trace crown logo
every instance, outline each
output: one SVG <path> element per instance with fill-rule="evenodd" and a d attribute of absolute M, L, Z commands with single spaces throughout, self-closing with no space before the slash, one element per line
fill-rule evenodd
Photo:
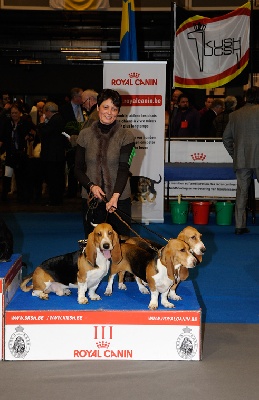
<path fill-rule="evenodd" d="M 203 153 L 193 153 L 191 156 L 194 161 L 204 161 L 206 159 L 206 155 Z"/>
<path fill-rule="evenodd" d="M 183 328 L 184 333 L 188 334 L 193 330 L 188 327 L 184 327 L 186 328 Z"/>
<path fill-rule="evenodd" d="M 132 78 L 137 78 L 141 75 L 139 73 L 135 72 L 131 72 L 130 74 L 129 72 L 129 77 Z"/>
<path fill-rule="evenodd" d="M 24 329 L 22 326 L 19 326 L 15 328 L 16 332 L 18 332 L 23 333 Z"/>
<path fill-rule="evenodd" d="M 197 31 L 205 31 L 206 27 L 206 25 L 199 22 L 198 24 L 194 25 L 194 30 Z"/>
<path fill-rule="evenodd" d="M 100 342 L 96 342 L 96 344 L 99 349 L 104 348 L 104 349 L 108 349 L 110 345 L 110 343 L 106 341 L 98 341 Z"/>

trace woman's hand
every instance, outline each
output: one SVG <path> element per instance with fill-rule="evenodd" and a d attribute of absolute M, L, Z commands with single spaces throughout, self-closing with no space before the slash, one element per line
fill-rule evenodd
<path fill-rule="evenodd" d="M 111 213 L 117 210 L 118 199 L 119 199 L 120 194 L 118 193 L 114 193 L 112 197 L 109 202 L 106 203 L 106 210 Z"/>
<path fill-rule="evenodd" d="M 95 198 L 97 198 L 101 200 L 103 200 L 103 198 L 105 195 L 105 194 L 101 188 L 97 185 L 92 185 L 90 188 L 91 193 L 93 194 Z"/>

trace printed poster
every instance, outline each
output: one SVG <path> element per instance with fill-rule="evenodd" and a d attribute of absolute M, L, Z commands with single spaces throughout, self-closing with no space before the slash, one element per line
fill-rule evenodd
<path fill-rule="evenodd" d="M 118 91 L 122 97 L 122 105 L 118 119 L 124 128 L 130 128 L 135 135 L 136 155 L 133 160 L 131 167 L 132 176 L 131 180 L 132 188 L 132 218 L 139 222 L 148 223 L 160 223 L 164 221 L 164 141 L 166 74 L 166 62 L 146 62 L 124 61 L 105 61 L 103 75 L 103 87 L 113 89 Z"/>

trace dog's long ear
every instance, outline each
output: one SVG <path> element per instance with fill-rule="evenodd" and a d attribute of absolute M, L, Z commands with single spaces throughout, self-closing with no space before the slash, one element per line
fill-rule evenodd
<path fill-rule="evenodd" d="M 93 266 L 95 265 L 95 263 L 97 255 L 96 248 L 94 242 L 94 234 L 92 231 L 88 236 L 86 248 L 86 257 L 88 262 Z"/>
<path fill-rule="evenodd" d="M 173 280 L 174 280 L 174 272 L 175 274 L 174 264 L 172 259 L 172 255 L 170 250 L 165 247 L 164 251 L 162 251 L 162 255 L 161 260 L 162 264 L 166 266 L 167 270 L 168 277 Z"/>
<path fill-rule="evenodd" d="M 182 282 L 183 281 L 187 279 L 189 275 L 189 271 L 188 268 L 182 266 L 180 267 L 180 271 L 179 275 Z"/>
<path fill-rule="evenodd" d="M 195 253 L 193 253 L 193 254 L 197 260 L 198 262 L 196 265 L 202 262 L 202 255 L 198 255 Z"/>
<path fill-rule="evenodd" d="M 119 264 L 119 263 L 122 259 L 122 253 L 121 246 L 119 240 L 118 234 L 115 231 L 114 233 L 114 237 L 112 242 L 113 246 L 111 253 L 112 262 L 115 264 Z"/>
<path fill-rule="evenodd" d="M 187 242 L 186 241 L 187 239 L 185 233 L 182 231 L 178 234 L 177 239 Z"/>

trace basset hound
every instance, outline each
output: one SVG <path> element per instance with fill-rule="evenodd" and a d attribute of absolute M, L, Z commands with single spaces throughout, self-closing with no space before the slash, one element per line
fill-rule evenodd
<path fill-rule="evenodd" d="M 197 264 L 201 263 L 203 255 L 207 249 L 201 239 L 202 235 L 195 227 L 187 226 L 178 234 L 177 238 L 184 241 L 189 245 L 191 252 L 197 260 Z M 175 281 L 170 290 L 167 298 L 178 301 L 183 299 L 178 295 L 176 293 L 176 288 L 180 282 L 186 280 L 189 276 L 189 272 L 187 268 L 182 266 L 175 271 Z"/>
<path fill-rule="evenodd" d="M 196 228 L 188 226 L 182 230 L 177 237 L 177 239 L 185 242 L 189 247 L 191 253 L 196 259 L 196 265 L 202 261 L 202 256 L 206 250 L 205 246 L 201 239 L 202 235 L 198 232 Z M 176 289 L 179 283 L 187 279 L 189 275 L 189 267 L 182 264 L 179 264 L 174 267 L 174 276 L 169 293 L 168 294 L 168 298 L 174 300 L 181 300 L 181 297 L 176 294 Z M 155 242 L 137 237 L 132 237 L 126 241 L 126 243 L 135 245 L 143 249 L 148 252 L 154 257 L 156 256 L 156 250 L 160 250 L 163 246 Z M 138 285 L 140 292 L 144 294 L 149 294 L 149 292 L 145 285 L 145 279 L 144 283 L 138 276 L 134 276 Z M 123 280 L 124 275 L 124 271 L 119 272 L 119 289 L 126 290 L 127 288 Z M 110 295 L 112 294 L 112 287 L 110 286 L 106 290 L 105 294 Z"/>
<path fill-rule="evenodd" d="M 69 286 L 77 283 L 77 273 L 78 269 L 77 264 L 80 250 L 69 253 L 49 258 L 41 263 L 31 274 L 24 278 L 20 285 L 21 290 L 25 292 L 32 290 L 32 295 L 38 297 L 43 300 L 48 300 L 50 291 L 59 296 L 67 296 L 71 294 Z M 33 282 L 29 285 L 27 284 L 31 281 Z"/>
<path fill-rule="evenodd" d="M 34 272 L 24 279 L 20 286 L 23 291 L 27 292 L 33 290 L 31 294 L 45 300 L 49 298 L 48 293 L 53 292 L 60 296 L 72 294 L 69 287 L 78 287 L 78 302 L 85 305 L 88 301 L 85 295 L 87 290 L 91 300 L 100 300 L 100 296 L 94 293 L 103 277 L 107 274 L 110 264 L 110 253 L 113 248 L 115 238 L 117 241 L 117 233 L 116 238 L 112 228 L 109 224 L 103 223 L 94 228 L 93 232 L 89 234 L 85 247 L 81 250 L 51 258 L 43 262 L 36 268 Z M 33 284 L 27 286 L 31 279 Z"/>
<path fill-rule="evenodd" d="M 88 294 L 91 300 L 99 300 L 102 298 L 97 294 L 95 292 L 104 276 L 108 274 L 109 269 L 111 262 L 111 253 L 119 240 L 117 233 L 113 229 L 110 224 L 105 223 L 101 223 L 94 228 L 93 232 L 88 235 L 87 243 L 83 252 L 78 256 L 78 271 L 77 275 L 78 291 L 78 304 L 86 304 L 88 300 L 85 294 L 88 289 Z"/>
<path fill-rule="evenodd" d="M 121 271 L 127 271 L 134 275 L 138 284 L 144 286 L 142 282 L 146 282 L 151 293 L 151 299 L 148 307 L 151 309 L 157 309 L 158 305 L 158 297 L 161 292 L 161 304 L 167 308 L 172 308 L 175 306 L 167 300 L 168 292 L 175 280 L 174 275 L 175 269 L 180 267 L 193 268 L 196 264 L 196 259 L 191 253 L 189 249 L 189 245 L 183 241 L 178 239 L 171 239 L 165 247 L 160 250 L 159 255 L 153 250 L 151 251 L 137 245 L 128 241 L 121 243 L 118 240 L 111 253 L 112 262 L 111 267 L 111 271 L 105 293 L 107 295 L 111 295 L 113 282 L 115 275 Z"/>

